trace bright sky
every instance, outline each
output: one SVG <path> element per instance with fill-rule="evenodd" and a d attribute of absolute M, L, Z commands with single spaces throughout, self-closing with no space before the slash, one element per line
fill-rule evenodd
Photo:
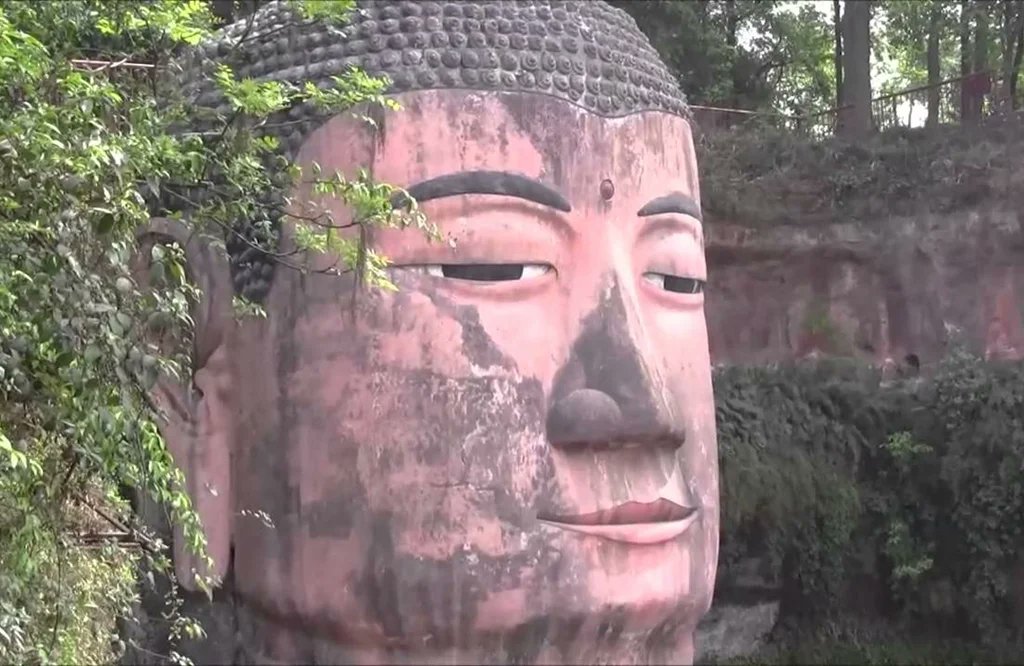
<path fill-rule="evenodd" d="M 804 6 L 811 6 L 831 22 L 833 15 L 833 0 L 789 0 L 781 3 L 777 11 L 796 13 Z M 879 59 L 879 54 L 872 52 L 872 80 L 873 96 L 891 77 L 886 61 Z M 902 102 L 898 108 L 898 114 L 905 119 L 909 114 L 911 121 L 911 126 L 923 126 L 927 113 L 926 109 L 919 104 L 911 108 L 908 102 Z M 877 14 L 872 16 L 872 30 L 882 28 L 884 21 L 884 16 Z M 750 39 L 753 35 L 748 34 L 745 39 Z M 844 0 L 840 5 L 846 5 Z M 744 40 L 743 35 L 739 39 Z"/>
<path fill-rule="evenodd" d="M 833 13 L 833 5 L 832 0 L 792 0 L 783 3 L 783 11 L 797 11 L 801 7 L 805 5 L 811 5 L 818 11 L 824 15 L 831 17 Z"/>

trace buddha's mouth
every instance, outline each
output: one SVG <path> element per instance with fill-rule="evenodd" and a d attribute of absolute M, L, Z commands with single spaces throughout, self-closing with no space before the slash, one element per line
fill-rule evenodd
<path fill-rule="evenodd" d="M 630 501 L 612 508 L 579 515 L 538 515 L 538 520 L 553 527 L 631 544 L 651 544 L 664 542 L 679 536 L 687 530 L 697 517 L 698 509 L 691 507 L 684 507 L 663 497 L 653 502 L 645 503 Z"/>

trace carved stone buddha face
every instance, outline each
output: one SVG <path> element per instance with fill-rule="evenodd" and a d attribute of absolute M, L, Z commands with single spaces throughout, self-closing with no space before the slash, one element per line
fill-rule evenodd
<path fill-rule="evenodd" d="M 719 518 L 716 442 L 703 291 L 706 276 L 696 163 L 690 128 L 684 116 L 652 110 L 608 118 L 556 97 L 526 92 L 451 90 L 404 91 L 377 133 L 353 117 L 336 116 L 305 137 L 296 161 L 348 174 L 367 167 L 376 179 L 406 188 L 449 242 L 430 241 L 420 230 L 377 229 L 370 246 L 391 260 L 395 291 L 360 288 L 353 303 L 351 278 L 278 269 L 263 305 L 268 316 L 225 328 L 198 369 L 191 427 L 202 441 L 172 438 L 208 531 L 218 570 L 230 580 L 249 653 L 257 660 L 345 663 L 462 662 L 682 663 L 693 659 L 693 629 L 710 604 L 716 568 Z M 339 203 L 317 198 L 341 223 L 351 217 Z M 314 202 L 308 186 L 294 191 L 295 207 Z M 273 526 L 251 516 L 265 511 Z"/>

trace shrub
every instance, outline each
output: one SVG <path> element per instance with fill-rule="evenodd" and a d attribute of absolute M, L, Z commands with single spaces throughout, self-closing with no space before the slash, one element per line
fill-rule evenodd
<path fill-rule="evenodd" d="M 831 362 L 763 368 L 728 368 L 715 374 L 718 419 L 723 508 L 721 581 L 729 581 L 731 568 L 746 557 L 764 560 L 770 577 L 781 585 L 784 616 L 820 621 L 861 612 L 945 631 L 951 636 L 994 642 L 1019 641 L 1024 598 L 1017 579 L 1022 571 L 1024 496 L 1024 410 L 1024 364 L 988 364 L 959 348 L 945 360 L 933 378 L 883 382 L 874 370 Z M 869 608 L 855 607 L 850 587 L 876 581 L 882 597 Z"/>
<path fill-rule="evenodd" d="M 115 626 L 137 599 L 136 573 L 140 565 L 152 575 L 168 571 L 165 545 L 141 524 L 124 498 L 140 496 L 153 500 L 184 533 L 188 546 L 202 558 L 206 540 L 182 484 L 183 478 L 156 430 L 157 414 L 147 393 L 158 379 L 189 376 L 192 305 L 199 294 L 187 280 L 181 247 L 153 246 L 147 286 L 137 284 L 135 232 L 148 222 L 153 201 L 169 194 L 190 203 L 181 222 L 223 251 L 225 234 L 289 183 L 277 176 L 299 174 L 274 160 L 276 142 L 253 129 L 293 104 L 308 101 L 333 114 L 363 103 L 381 103 L 385 82 L 354 70 L 337 78 L 333 89 L 236 79 L 228 67 L 219 68 L 215 80 L 232 108 L 227 115 L 192 103 L 168 79 L 176 54 L 213 34 L 208 3 L 198 0 L 21 2 L 0 0 L 0 663 L 110 663 L 123 651 Z M 338 252 L 344 261 L 338 272 L 356 270 L 372 284 L 381 284 L 383 258 L 364 251 L 326 215 L 299 221 L 299 249 Z M 391 222 L 390 186 L 324 174 L 321 190 L 370 213 L 357 224 Z M 180 615 L 174 579 L 170 578 L 170 604 L 160 621 L 172 638 L 201 635 L 201 628 Z M 326 20 L 342 20 L 352 1 L 294 1 L 300 21 L 312 11 Z M 179 132 L 193 114 L 202 114 L 214 124 L 211 133 Z M 83 71 L 81 60 L 107 62 L 99 70 Z M 188 198 L 199 189 L 207 195 L 198 203 Z M 272 249 L 252 243 L 255 252 Z M 259 312 L 243 302 L 243 312 Z"/>

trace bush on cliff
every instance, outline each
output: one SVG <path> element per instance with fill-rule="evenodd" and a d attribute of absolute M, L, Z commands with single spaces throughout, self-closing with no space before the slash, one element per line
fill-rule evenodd
<path fill-rule="evenodd" d="M 986 202 L 1021 202 L 1018 155 L 1024 147 L 1024 115 L 993 118 L 980 127 L 899 128 L 877 134 L 866 141 L 851 143 L 837 136 L 822 140 L 757 121 L 735 130 L 710 132 L 701 137 L 698 146 L 703 205 L 708 218 L 749 226 L 794 225 L 808 226 L 853 221 L 866 225 L 883 224 L 894 216 L 918 217 L 929 212 L 937 214 L 974 209 Z"/>
<path fill-rule="evenodd" d="M 158 416 L 147 394 L 157 377 L 189 376 L 191 308 L 197 293 L 188 283 L 180 246 L 155 246 L 148 257 L 137 257 L 136 231 L 148 222 L 152 203 L 160 194 L 189 203 L 188 229 L 222 239 L 241 220 L 265 212 L 267 197 L 280 183 L 270 165 L 276 142 L 256 133 L 259 125 L 296 102 L 309 102 L 337 112 L 360 103 L 380 101 L 385 82 L 355 71 L 341 75 L 332 90 L 235 79 L 228 67 L 215 77 L 231 108 L 227 114 L 191 103 L 169 77 L 176 54 L 213 34 L 207 3 L 201 0 L 16 2 L 0 0 L 0 663 L 111 663 L 127 649 L 115 627 L 138 599 L 137 566 L 148 559 L 148 588 L 157 588 L 152 574 L 167 570 L 166 545 L 140 522 L 125 497 L 146 497 L 182 529 L 189 546 L 202 556 L 206 541 L 177 469 L 157 431 Z M 371 210 L 390 210 L 390 191 L 340 179 L 325 181 L 325 191 Z M 350 243 L 327 218 L 303 227 L 306 248 L 345 250 Z M 172 584 L 169 603 L 156 622 L 173 639 L 202 631 L 181 615 Z M 353 2 L 295 1 L 298 21 L 312 13 L 339 18 Z M 202 111 L 214 124 L 207 134 L 174 130 Z M 199 188 L 208 195 L 198 203 L 188 199 Z M 247 32 L 236 41 L 270 39 Z M 225 42 L 219 52 L 225 58 L 235 51 Z M 150 270 L 134 270 L 139 258 Z M 341 251 L 343 257 L 366 255 Z"/>
<path fill-rule="evenodd" d="M 720 583 L 727 588 L 739 563 L 751 557 L 760 561 L 769 580 L 780 584 L 784 616 L 803 624 L 854 615 L 888 618 L 967 639 L 1019 642 L 1024 614 L 1024 427 L 1024 364 L 988 364 L 959 348 L 942 363 L 933 378 L 883 382 L 875 371 L 835 362 L 770 368 L 729 368 L 717 373 L 715 385 L 721 461 L 723 515 Z"/>

